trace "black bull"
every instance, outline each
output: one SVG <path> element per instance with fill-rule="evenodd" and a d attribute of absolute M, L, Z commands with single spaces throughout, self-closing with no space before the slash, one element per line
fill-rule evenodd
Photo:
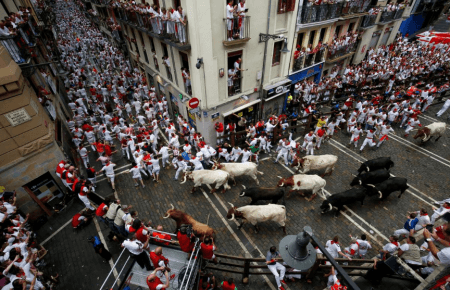
<path fill-rule="evenodd" d="M 358 170 L 358 175 L 360 175 L 364 172 L 368 172 L 380 169 L 384 169 L 388 170 L 392 167 L 394 166 L 394 162 L 389 158 L 391 157 L 379 157 L 379 158 L 368 160 L 361 164 L 360 168 Z"/>
<path fill-rule="evenodd" d="M 389 171 L 383 168 L 384 169 L 380 169 L 373 171 L 367 172 L 355 177 L 350 184 L 350 186 L 360 185 L 371 184 L 375 184 L 380 183 L 386 180 L 390 177 L 390 175 Z"/>
<path fill-rule="evenodd" d="M 270 200 L 272 204 L 277 204 L 278 200 L 282 199 L 284 205 L 285 203 L 285 189 L 282 187 L 267 188 L 261 187 L 255 187 L 247 188 L 243 185 L 243 189 L 240 194 L 240 197 L 247 197 L 251 198 L 251 202 L 250 205 L 254 205 L 255 204 L 260 200 Z"/>
<path fill-rule="evenodd" d="M 387 198 L 391 193 L 396 191 L 400 191 L 398 198 L 402 197 L 401 196 L 409 187 L 407 184 L 407 178 L 395 177 L 384 181 L 381 183 L 374 185 L 370 184 L 364 185 L 367 189 L 367 193 L 369 196 L 376 195 L 378 194 L 380 199 L 383 200 Z"/>
<path fill-rule="evenodd" d="M 344 205 L 348 205 L 358 201 L 363 205 L 363 202 L 366 196 L 366 188 L 360 187 L 362 188 L 353 188 L 349 190 L 329 196 L 326 200 L 325 199 L 320 207 L 323 214 L 334 209 L 337 209 L 335 216 L 338 216 Z"/>

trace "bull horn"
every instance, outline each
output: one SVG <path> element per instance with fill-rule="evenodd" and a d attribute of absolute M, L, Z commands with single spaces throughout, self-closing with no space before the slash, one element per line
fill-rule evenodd
<path fill-rule="evenodd" d="M 233 209 L 234 207 L 234 205 L 232 203 L 228 202 L 231 206 Z"/>
<path fill-rule="evenodd" d="M 425 136 L 422 140 L 422 141 L 426 141 L 428 136 L 426 135 L 428 134 L 424 134 Z"/>
<path fill-rule="evenodd" d="M 171 206 L 173 211 L 175 209 L 172 203 Z"/>
<path fill-rule="evenodd" d="M 356 175 L 352 174 L 351 173 L 352 176 L 357 177 Z"/>
<path fill-rule="evenodd" d="M 359 184 L 362 185 L 362 182 L 360 178 L 359 180 Z"/>
<path fill-rule="evenodd" d="M 371 184 L 367 184 L 367 186 L 371 186 L 371 187 L 375 188 L 375 186 Z"/>
<path fill-rule="evenodd" d="M 367 172 L 371 171 L 370 170 L 369 166 L 367 166 L 366 164 Z"/>
<path fill-rule="evenodd" d="M 380 195 L 379 197 L 381 200 L 382 196 L 382 192 L 378 191 L 379 195 Z"/>
<path fill-rule="evenodd" d="M 246 189 L 245 185 L 242 185 L 243 188 Z"/>
<path fill-rule="evenodd" d="M 244 192 L 240 195 L 241 197 L 245 196 L 245 192 Z"/>
<path fill-rule="evenodd" d="M 235 215 L 233 213 L 231 219 L 228 219 L 231 221 L 235 219 Z"/>
<path fill-rule="evenodd" d="M 184 184 L 186 182 L 187 178 L 187 174 L 185 172 L 184 176 L 184 180 L 179 184 Z"/>
<path fill-rule="evenodd" d="M 166 219 L 170 217 L 170 214 L 168 214 L 162 218 Z"/>
<path fill-rule="evenodd" d="M 329 203 L 329 207 L 330 211 L 333 209 L 332 205 L 330 204 L 332 203 Z"/>
<path fill-rule="evenodd" d="M 283 181 L 279 187 L 283 187 L 284 186 L 284 182 Z"/>
<path fill-rule="evenodd" d="M 276 176 L 280 179 L 282 179 L 282 177 L 278 176 Z"/>

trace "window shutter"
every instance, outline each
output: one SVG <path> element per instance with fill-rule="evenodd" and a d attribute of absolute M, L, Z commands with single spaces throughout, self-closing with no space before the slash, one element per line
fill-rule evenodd
<path fill-rule="evenodd" d="M 295 0 L 287 0 L 287 4 L 286 11 L 294 11 L 295 9 Z"/>

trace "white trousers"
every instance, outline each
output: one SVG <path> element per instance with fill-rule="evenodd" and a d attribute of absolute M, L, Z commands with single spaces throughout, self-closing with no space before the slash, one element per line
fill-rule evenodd
<path fill-rule="evenodd" d="M 277 262 L 276 263 L 275 265 L 268 265 L 269 270 L 272 272 L 275 277 L 278 288 L 279 286 L 280 288 L 281 284 L 280 280 L 283 280 L 285 275 L 286 269 L 284 266 Z M 277 272 L 280 271 L 280 274 Z"/>
<path fill-rule="evenodd" d="M 414 127 L 408 125 L 405 131 L 405 134 L 410 134 L 408 133 L 414 129 Z"/>
<path fill-rule="evenodd" d="M 444 114 L 446 110 L 450 107 L 449 105 L 445 105 L 444 103 L 444 105 L 441 109 L 437 114 L 439 117 L 443 114 Z"/>
<path fill-rule="evenodd" d="M 83 196 L 79 194 L 78 195 L 78 196 L 83 203 L 84 203 L 87 208 L 91 210 L 95 210 L 95 209 L 90 203 L 89 198 L 88 200 L 87 196 Z"/>
<path fill-rule="evenodd" d="M 371 147 L 375 146 L 376 144 L 377 143 L 373 141 L 373 139 L 366 138 L 363 143 L 360 149 L 361 152 L 367 144 L 368 145 Z"/>
<path fill-rule="evenodd" d="M 280 151 L 278 154 L 276 159 L 275 162 L 278 162 L 279 158 L 282 157 L 284 158 L 285 163 L 286 167 L 288 165 L 287 154 L 289 153 L 285 152 L 287 153 L 283 153 L 283 151 Z"/>
<path fill-rule="evenodd" d="M 398 237 L 402 235 L 409 235 L 410 232 L 408 230 L 404 229 L 398 229 L 400 230 L 396 230 L 394 233 L 394 235 Z"/>

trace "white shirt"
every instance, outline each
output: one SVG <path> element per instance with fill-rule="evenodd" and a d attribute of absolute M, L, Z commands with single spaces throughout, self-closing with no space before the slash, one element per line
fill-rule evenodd
<path fill-rule="evenodd" d="M 114 176 L 114 168 L 116 164 L 112 163 L 109 163 L 109 165 L 106 165 L 100 170 L 105 171 L 105 172 L 107 176 Z"/>
<path fill-rule="evenodd" d="M 232 19 L 234 17 L 233 13 L 234 7 L 229 5 L 226 6 L 227 12 L 227 17 L 228 19 Z"/>
<path fill-rule="evenodd" d="M 134 241 L 127 240 L 122 243 L 122 244 L 130 253 L 134 255 L 138 255 L 142 253 L 143 251 L 143 244 L 139 241 L 136 240 Z"/>
<path fill-rule="evenodd" d="M 141 178 L 141 175 L 140 170 L 138 166 L 131 168 L 130 171 L 132 174 L 132 178 Z"/>
<path fill-rule="evenodd" d="M 450 247 L 446 247 L 437 253 L 437 256 L 441 263 L 444 264 L 450 264 Z"/>
<path fill-rule="evenodd" d="M 333 258 L 338 258 L 339 254 L 338 254 L 341 250 L 339 244 L 335 243 L 331 244 L 332 240 L 328 240 L 326 244 L 326 249 Z"/>

